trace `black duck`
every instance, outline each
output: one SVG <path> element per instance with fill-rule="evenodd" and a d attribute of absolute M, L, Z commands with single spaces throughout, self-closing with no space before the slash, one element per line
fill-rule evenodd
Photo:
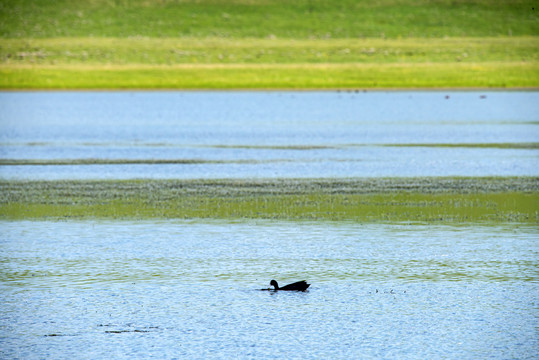
<path fill-rule="evenodd" d="M 274 287 L 274 291 L 282 290 L 287 291 L 306 291 L 307 289 L 310 285 L 305 281 L 300 281 L 286 285 L 280 288 L 276 280 L 271 280 L 270 285 Z"/>

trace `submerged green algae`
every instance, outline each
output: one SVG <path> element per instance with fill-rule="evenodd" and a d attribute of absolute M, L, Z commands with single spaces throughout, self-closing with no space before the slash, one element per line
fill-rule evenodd
<path fill-rule="evenodd" d="M 91 181 L 0 181 L 0 218 L 8 219 L 119 218 L 206 218 L 225 219 L 348 220 L 366 222 L 389 221 L 440 222 L 473 222 L 478 221 L 525 222 L 538 223 L 539 185 L 538 178 L 374 178 L 370 179 L 315 179 L 229 180 L 165 180 Z"/>

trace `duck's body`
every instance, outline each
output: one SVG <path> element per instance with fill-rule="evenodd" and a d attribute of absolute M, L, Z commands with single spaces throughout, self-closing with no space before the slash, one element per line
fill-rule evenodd
<path fill-rule="evenodd" d="M 300 281 L 280 287 L 279 286 L 276 280 L 271 280 L 270 285 L 271 286 L 273 286 L 275 291 L 281 290 L 286 291 L 306 291 L 307 289 L 310 285 L 305 281 Z"/>

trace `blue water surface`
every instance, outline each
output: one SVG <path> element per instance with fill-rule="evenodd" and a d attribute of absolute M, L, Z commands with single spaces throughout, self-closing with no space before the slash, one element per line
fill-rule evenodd
<path fill-rule="evenodd" d="M 333 223 L 329 222 L 215 221 L 163 221 L 2 221 L 0 239 L 0 357 L 7 359 L 97 359 L 272 358 L 330 359 L 536 359 L 539 344 L 537 303 L 539 288 L 537 227 L 516 225 L 430 225 Z M 259 291 L 268 287 L 271 279 L 284 283 L 304 279 L 312 284 L 306 293 Z"/>
<path fill-rule="evenodd" d="M 93 159 L 140 160 L 171 160 L 172 164 L 102 164 L 94 165 L 0 166 L 0 179 L 185 178 L 291 178 L 408 176 L 538 176 L 539 150 L 528 145 L 539 143 L 539 92 L 448 92 L 374 92 L 358 93 L 334 92 L 0 92 L 0 159 L 61 160 Z M 459 147 L 446 147 L 449 143 Z"/>
<path fill-rule="evenodd" d="M 0 359 L 183 359 L 187 358 L 416 359 L 537 359 L 539 254 L 537 226 L 515 224 L 422 225 L 418 224 L 367 224 L 340 222 L 206 221 L 149 220 L 143 221 L 0 221 Z M 463 92 L 0 92 L 0 179 L 279 178 L 335 178 L 393 176 L 538 176 L 539 92 Z M 82 159 L 135 160 L 140 164 L 55 165 L 8 165 L 6 161 L 78 161 Z M 305 279 L 312 284 L 307 293 L 264 292 L 272 278 L 284 283 Z M 148 160 L 170 160 L 169 164 L 150 164 Z"/>

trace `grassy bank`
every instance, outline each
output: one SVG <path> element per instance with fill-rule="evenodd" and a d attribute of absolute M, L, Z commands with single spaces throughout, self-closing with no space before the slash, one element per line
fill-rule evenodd
<path fill-rule="evenodd" d="M 531 36 L 520 37 L 489 37 L 471 38 L 463 37 L 428 39 L 409 38 L 403 39 L 265 39 L 249 38 L 237 39 L 215 38 L 60 38 L 34 39 L 30 38 L 16 39 L 0 39 L 0 60 L 3 65 L 39 65 L 78 66 L 151 65 L 206 64 L 210 65 L 245 64 L 404 64 L 443 63 L 475 63 L 488 62 L 527 63 L 539 61 L 538 38 Z"/>
<path fill-rule="evenodd" d="M 391 40 L 372 39 L 358 40 L 343 39 L 337 40 L 197 39 L 96 39 L 92 38 L 30 39 L 0 39 L 0 88 L 9 89 L 112 89 L 116 88 L 197 89 L 265 89 L 406 88 L 466 87 L 525 88 L 539 87 L 539 65 L 536 38 L 532 37 L 510 38 L 411 39 Z"/>
<path fill-rule="evenodd" d="M 320 0 L 130 0 L 103 0 L 81 1 L 59 0 L 0 0 L 0 36 L 6 38 L 105 37 L 179 37 L 262 38 L 271 37 L 295 39 L 322 38 L 351 38 L 456 37 L 515 36 L 539 34 L 539 19 L 537 2 L 532 0 L 513 0 L 509 1 L 489 0 L 343 0 L 336 1 Z"/>
<path fill-rule="evenodd" d="M 539 88 L 538 42 L 539 20 L 533 1 L 523 0 L 504 2 L 489 0 L 464 1 L 446 0 L 386 0 L 378 1 L 272 0 L 256 1 L 246 0 L 116 1 L 94 0 L 90 2 L 22 0 L 14 1 L 0 0 L 0 89 L 111 89 L 120 88 L 201 89 L 244 89 L 413 88 L 456 87 Z"/>
<path fill-rule="evenodd" d="M 479 63 L 477 64 L 425 64 L 421 65 L 399 64 L 376 65 L 372 64 L 336 64 L 315 65 L 305 64 L 283 65 L 237 65 L 225 66 L 217 65 L 201 66 L 197 65 L 177 66 L 105 66 L 101 67 L 87 66 L 70 66 L 4 67 L 0 68 L 0 88 L 7 89 L 386 89 L 391 88 L 402 89 L 425 88 L 539 88 L 539 64 L 523 63 L 506 64 L 492 63 Z"/>
<path fill-rule="evenodd" d="M 124 218 L 203 218 L 223 219 L 346 220 L 365 222 L 389 221 L 434 222 L 466 222 L 485 221 L 538 223 L 539 178 L 423 178 L 381 179 L 318 180 L 211 180 L 69 181 L 0 182 L 0 217 L 5 219 Z"/>

